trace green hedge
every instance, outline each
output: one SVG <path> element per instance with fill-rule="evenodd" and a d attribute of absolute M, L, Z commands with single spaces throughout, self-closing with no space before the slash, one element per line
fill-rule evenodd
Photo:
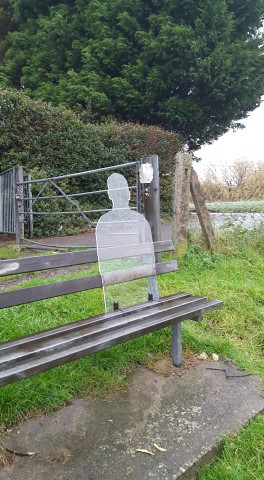
<path fill-rule="evenodd" d="M 32 100 L 23 93 L 10 89 L 0 88 L 0 172 L 15 165 L 23 165 L 25 173 L 31 173 L 35 177 L 62 175 L 109 165 L 125 163 L 153 153 L 160 156 L 161 196 L 163 209 L 171 208 L 171 174 L 174 156 L 181 147 L 181 139 L 178 134 L 166 131 L 156 126 L 143 126 L 130 123 L 119 124 L 115 122 L 97 125 L 84 123 L 73 111 L 39 101 Z M 79 228 L 84 226 L 77 216 L 61 217 L 36 217 L 35 228 L 35 235 L 42 236 L 76 233 Z M 106 175 L 93 176 L 79 177 L 63 184 L 68 193 L 106 188 Z M 80 203 L 84 208 L 104 206 L 104 198 L 86 197 Z M 37 208 L 70 210 L 69 202 L 55 200 L 51 208 L 51 204 L 39 204 Z"/>

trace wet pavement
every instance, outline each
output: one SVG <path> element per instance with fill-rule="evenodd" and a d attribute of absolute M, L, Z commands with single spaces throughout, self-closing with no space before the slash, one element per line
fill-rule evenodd
<path fill-rule="evenodd" d="M 174 368 L 169 376 L 163 376 L 143 367 L 139 367 L 130 375 L 128 390 L 111 395 L 104 399 L 88 399 L 80 398 L 49 416 L 40 416 L 14 428 L 1 440 L 4 446 L 19 452 L 29 451 L 37 453 L 32 457 L 16 457 L 15 463 L 0 471 L 0 480 L 125 480 L 126 478 L 136 480 L 159 480 L 194 479 L 200 465 L 212 461 L 224 434 L 235 431 L 264 409 L 264 399 L 259 392 L 259 379 L 254 376 L 245 376 L 230 364 L 219 362 L 200 362 L 197 366 L 179 376 Z M 65 453 L 58 459 L 58 450 Z M 227 378 L 224 368 L 231 377 Z"/>

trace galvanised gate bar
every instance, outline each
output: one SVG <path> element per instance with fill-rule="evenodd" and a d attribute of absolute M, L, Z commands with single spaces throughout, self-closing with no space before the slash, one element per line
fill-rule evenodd
<path fill-rule="evenodd" d="M 15 220 L 15 168 L 12 168 L 0 174 L 0 233 L 4 233 L 11 234 L 15 233 L 16 229 Z"/>

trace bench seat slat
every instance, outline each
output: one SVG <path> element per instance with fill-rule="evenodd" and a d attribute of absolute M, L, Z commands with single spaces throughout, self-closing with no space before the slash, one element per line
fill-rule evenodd
<path fill-rule="evenodd" d="M 90 250 L 85 250 L 77 252 L 73 252 L 30 257 L 7 260 L 0 261 L 0 277 L 2 276 L 13 275 L 38 271 L 58 268 L 97 262 L 98 258 L 96 249 L 92 249 Z M 155 253 L 160 253 L 173 250 L 173 244 L 171 240 L 166 240 L 164 241 L 154 242 L 154 249 Z M 117 258 L 122 258 L 119 256 L 127 257 L 127 247 L 123 249 L 116 249 Z M 135 254 L 140 254 L 140 250 L 134 249 L 130 251 Z M 117 247 L 109 247 L 109 252 L 114 249 Z M 113 252 L 110 258 L 115 258 Z"/>
<path fill-rule="evenodd" d="M 57 348 L 65 343 L 78 340 L 82 341 L 86 337 L 90 337 L 120 328 L 123 325 L 130 324 L 144 320 L 150 317 L 163 316 L 165 312 L 174 312 L 186 305 L 194 305 L 204 301 L 205 297 L 188 295 L 187 297 L 178 297 L 172 298 L 167 302 L 163 303 L 155 302 L 151 302 L 151 306 L 147 309 L 132 312 L 128 315 L 116 316 L 114 312 L 107 316 L 99 316 L 97 320 L 92 323 L 88 322 L 81 325 L 74 329 L 68 328 L 58 335 L 48 335 L 48 330 L 46 336 L 31 338 L 25 337 L 24 343 L 17 346 L 12 346 L 4 348 L 0 348 L 0 369 L 3 362 L 16 358 L 19 358 L 24 355 L 28 355 L 29 351 L 32 353 L 47 349 Z"/>
<path fill-rule="evenodd" d="M 23 288 L 15 291 L 1 292 L 0 295 L 0 309 L 32 302 L 79 292 L 86 290 L 102 287 L 102 280 L 100 275 L 95 275 L 68 280 L 32 287 Z M 156 264 L 156 274 L 172 272 L 177 270 L 177 263 L 174 261 L 161 263 Z M 145 272 L 143 271 L 134 275 L 132 279 L 137 279 L 145 277 Z M 120 277 L 116 276 L 116 280 L 111 283 L 120 283 L 122 275 L 120 273 Z"/>
<path fill-rule="evenodd" d="M 126 318 L 127 315 L 137 312 L 142 312 L 158 304 L 166 305 L 170 301 L 188 297 L 191 297 L 191 293 L 181 292 L 180 293 L 164 297 L 159 301 L 153 301 L 135 305 L 128 307 L 123 310 L 119 310 L 115 311 L 110 314 L 103 314 L 95 316 L 91 318 L 90 317 L 80 320 L 71 322 L 64 325 L 36 333 L 33 333 L 24 337 L 20 337 L 13 340 L 9 340 L 5 342 L 1 342 L 0 346 L 1 356 L 6 350 L 10 350 L 25 344 L 29 345 L 44 338 L 49 338 L 55 336 L 59 336 L 65 332 L 72 331 L 88 327 L 88 326 L 108 321 L 109 318 L 119 318 L 121 317 Z"/>
<path fill-rule="evenodd" d="M 155 311 L 158 307 L 154 307 L 153 314 L 141 319 L 140 323 L 126 323 L 121 325 L 113 331 L 100 334 L 94 338 L 90 339 L 83 338 L 81 343 L 77 342 L 77 345 L 73 343 L 70 347 L 67 343 L 66 348 L 62 348 L 57 352 L 49 353 L 48 357 L 39 355 L 39 358 L 31 358 L 23 364 L 23 362 L 14 367 L 3 369 L 0 374 L 0 386 L 4 385 L 63 364 L 75 360 L 84 356 L 101 350 L 151 332 L 169 325 L 173 323 L 192 318 L 202 314 L 206 311 L 222 307 L 222 302 L 218 300 L 207 301 L 204 297 L 201 300 L 181 306 L 175 314 L 175 309 L 169 310 L 164 309 L 164 315 L 162 316 Z"/>

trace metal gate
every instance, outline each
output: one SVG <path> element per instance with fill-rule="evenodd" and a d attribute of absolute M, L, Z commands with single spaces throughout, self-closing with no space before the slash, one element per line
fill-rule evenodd
<path fill-rule="evenodd" d="M 15 168 L 12 168 L 0 174 L 0 233 L 12 234 L 16 232 L 15 217 Z"/>
<path fill-rule="evenodd" d="M 19 238 L 19 243 L 28 248 L 55 248 L 53 249 L 78 248 L 77 246 L 67 245 L 55 246 L 32 240 L 33 236 L 33 227 L 34 219 L 38 216 L 44 216 L 77 215 L 85 219 L 86 223 L 92 227 L 96 227 L 96 220 L 94 220 L 94 216 L 100 215 L 104 212 L 109 211 L 111 202 L 108 198 L 109 206 L 100 207 L 100 202 L 96 209 L 85 210 L 78 204 L 78 198 L 89 197 L 94 195 L 100 198 L 100 196 L 107 193 L 107 189 L 94 190 L 74 193 L 70 192 L 66 193 L 65 189 L 60 182 L 71 179 L 106 173 L 113 171 L 119 171 L 125 169 L 131 169 L 134 173 L 134 184 L 129 186 L 129 190 L 133 191 L 134 205 L 130 208 L 140 211 L 141 207 L 141 189 L 139 179 L 139 173 L 140 161 L 128 162 L 130 163 L 109 166 L 87 171 L 57 176 L 38 179 L 32 179 L 30 175 L 24 176 L 20 174 L 20 180 L 16 177 L 16 201 L 17 205 L 16 210 L 18 212 L 19 226 L 25 225 L 29 231 L 29 238 L 25 238 L 24 234 L 20 231 Z M 53 210 L 51 200 L 56 200 L 59 199 L 64 199 L 72 206 L 71 210 L 66 209 L 62 211 Z M 50 208 L 40 209 L 35 206 L 43 201 L 50 204 Z M 47 193 L 47 187 L 52 187 L 54 194 Z M 86 245 L 87 249 L 93 245 Z"/>
<path fill-rule="evenodd" d="M 31 248 L 51 248 L 52 246 L 33 240 L 33 221 L 35 216 L 44 215 L 77 215 L 83 218 L 91 226 L 96 227 L 96 216 L 111 209 L 111 203 L 108 197 L 109 206 L 99 206 L 94 209 L 85 210 L 78 204 L 78 197 L 89 197 L 94 195 L 100 198 L 102 194 L 107 194 L 107 189 L 96 190 L 72 193 L 67 193 L 60 182 L 73 178 L 100 174 L 127 169 L 133 172 L 129 188 L 133 194 L 133 204 L 130 208 L 140 211 L 144 210 L 144 214 L 149 220 L 155 241 L 159 239 L 160 233 L 158 228 L 159 208 L 155 199 L 159 197 L 159 187 L 158 158 L 155 154 L 143 159 L 123 164 L 109 166 L 87 171 L 65 175 L 36 179 L 32 179 L 30 175 L 24 175 L 22 166 L 17 166 L 5 172 L 0 174 L 0 233 L 7 233 L 16 234 L 16 244 Z M 148 185 L 143 189 L 140 179 L 140 167 L 142 163 L 151 163 L 154 171 L 155 185 L 152 190 Z M 69 212 L 67 208 L 62 211 L 53 210 L 51 203 L 49 208 L 35 208 L 36 204 L 44 200 L 46 204 L 55 199 L 64 199 L 73 207 Z M 79 247 L 62 245 L 53 247 L 57 249 L 74 248 Z M 45 187 L 52 187 L 53 193 L 48 192 Z M 25 226 L 29 237 L 25 239 Z M 92 246 L 87 244 L 87 248 Z"/>

